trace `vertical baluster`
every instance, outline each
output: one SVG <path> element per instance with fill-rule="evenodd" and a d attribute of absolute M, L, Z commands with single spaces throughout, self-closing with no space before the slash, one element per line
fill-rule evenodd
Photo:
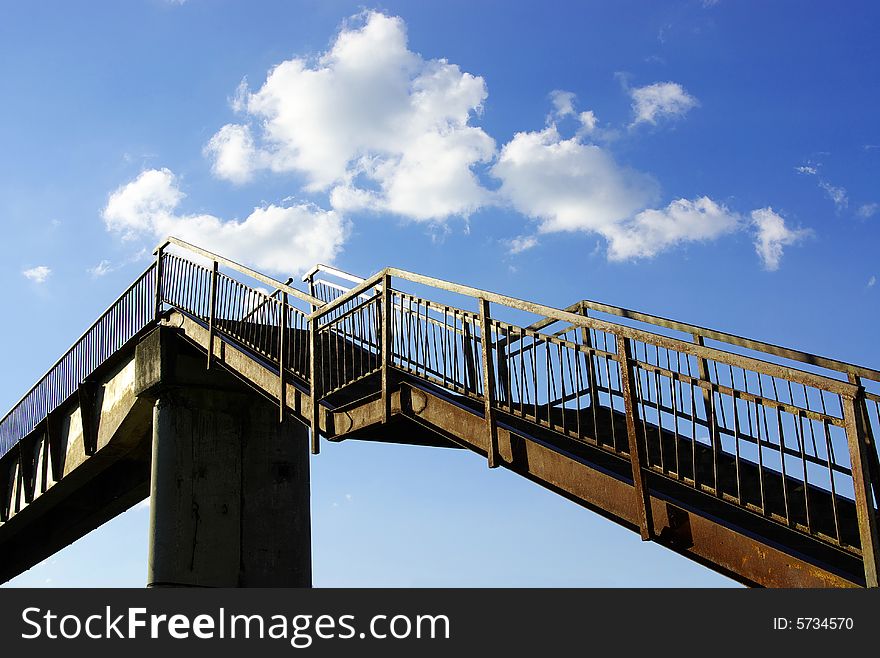
<path fill-rule="evenodd" d="M 682 477 L 680 466 L 679 448 L 680 444 L 679 427 L 678 390 L 680 386 L 679 374 L 678 369 L 672 369 L 670 364 L 671 379 L 670 383 L 671 395 L 671 402 L 674 438 L 675 476 L 680 481 Z M 677 359 L 679 353 L 676 351 Z"/>
<path fill-rule="evenodd" d="M 212 266 L 210 284 L 209 315 L 208 323 L 209 327 L 208 350 L 207 363 L 206 368 L 210 369 L 214 351 L 215 325 L 216 304 L 217 294 L 218 261 L 213 261 Z"/>
<path fill-rule="evenodd" d="M 287 302 L 288 296 L 285 291 L 280 297 L 279 310 L 279 405 L 279 421 L 283 422 L 285 413 L 286 401 L 286 390 L 287 330 L 288 316 L 287 309 L 288 305 Z"/>
<path fill-rule="evenodd" d="M 595 418 L 595 408 L 599 403 L 598 391 L 595 388 L 593 366 L 593 356 L 592 349 L 594 345 L 592 338 L 591 329 L 585 325 L 581 325 L 580 330 L 583 345 L 591 350 L 587 353 L 588 375 L 590 403 L 594 408 L 594 420 Z M 582 316 L 589 317 L 589 311 L 582 301 L 579 311 Z"/>
<path fill-rule="evenodd" d="M 381 394 L 383 417 L 383 423 L 389 423 L 391 415 L 390 367 L 391 361 L 391 342 L 392 338 L 391 331 L 392 327 L 391 318 L 392 309 L 391 284 L 391 277 L 387 274 L 382 277 L 382 299 L 381 313 L 382 321 L 381 344 Z"/>

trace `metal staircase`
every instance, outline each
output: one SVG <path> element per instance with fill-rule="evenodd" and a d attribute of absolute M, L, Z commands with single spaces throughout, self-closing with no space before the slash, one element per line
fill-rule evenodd
<path fill-rule="evenodd" d="M 0 484 L 16 486 L 10 479 L 28 477 L 23 448 L 55 409 L 72 396 L 89 394 L 82 383 L 109 358 L 160 324 L 205 351 L 207 367 L 227 369 L 278 404 L 280 417 L 293 416 L 311 427 L 312 452 L 319 453 L 320 441 L 358 439 L 465 448 L 481 455 L 491 467 L 505 467 L 711 568 L 752 586 L 876 586 L 880 553 L 877 534 L 880 469 L 874 437 L 880 429 L 880 395 L 870 389 L 880 382 L 880 371 L 587 300 L 562 310 L 388 267 L 367 279 L 319 265 L 304 277 L 308 293 L 172 237 L 157 249 L 156 260 L 0 423 Z"/>

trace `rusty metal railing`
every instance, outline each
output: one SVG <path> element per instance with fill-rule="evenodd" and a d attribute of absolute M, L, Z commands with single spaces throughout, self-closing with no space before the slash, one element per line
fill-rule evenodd
<path fill-rule="evenodd" d="M 564 311 L 391 268 L 364 279 L 322 265 L 303 278 L 319 301 L 308 316 L 313 358 L 309 380 L 314 399 L 322 401 L 382 373 L 376 384 L 386 402 L 389 370 L 401 371 L 477 402 L 486 418 L 490 466 L 497 466 L 498 454 L 492 449 L 499 415 L 514 417 L 629 459 L 642 508 L 642 535 L 651 533 L 644 477 L 651 471 L 855 555 L 864 556 L 868 583 L 876 579 L 877 457 L 871 426 L 880 421 L 880 396 L 865 392 L 857 377 L 874 375 L 876 371 L 687 324 L 586 301 Z M 444 295 L 450 293 L 470 299 L 476 312 L 403 291 L 398 284 L 416 284 Z M 689 340 L 588 316 L 589 309 L 688 334 Z M 765 354 L 835 371 L 848 380 L 760 359 Z M 527 327 L 501 318 L 507 313 L 532 314 L 542 318 Z M 706 345 L 706 338 L 751 350 L 747 355 Z M 313 450 L 318 451 L 317 411 L 313 423 Z M 350 286 L 315 277 L 321 273 L 345 280 Z"/>
<path fill-rule="evenodd" d="M 858 381 L 848 381 L 705 345 L 703 340 L 685 340 L 649 331 L 389 268 L 344 292 L 331 287 L 324 306 L 313 313 L 319 318 L 332 316 L 336 309 L 378 308 L 379 316 L 390 315 L 387 349 L 373 336 L 369 348 L 386 367 L 406 372 L 482 404 L 491 446 L 500 413 L 518 418 L 631 460 L 637 493 L 642 499 L 642 535 L 651 533 L 644 487 L 646 472 L 654 472 L 864 559 L 868 583 L 877 583 L 877 454 L 871 430 L 880 419 L 880 396 L 865 392 Z M 477 312 L 439 303 L 397 289 L 405 282 L 471 298 Z M 792 359 L 803 355 L 805 364 L 825 366 L 841 363 L 777 347 L 774 355 Z M 544 319 L 527 327 L 495 318 L 511 312 L 534 314 Z M 386 284 L 389 292 L 351 306 L 361 295 Z M 742 346 L 771 353 L 769 344 L 750 341 Z M 333 322 L 319 323 L 319 332 L 333 333 Z M 721 333 L 703 329 L 699 335 L 718 340 Z M 848 373 L 871 374 L 871 369 L 854 366 Z M 559 323 L 565 327 L 552 333 L 539 330 Z M 499 457 L 490 447 L 488 461 L 495 466 Z M 695 330 L 693 326 L 677 323 L 676 329 Z M 343 377 L 328 394 L 345 386 Z"/>
<path fill-rule="evenodd" d="M 30 432 L 99 365 L 169 308 L 199 319 L 208 329 L 207 367 L 211 367 L 217 338 L 234 341 L 277 371 L 282 393 L 291 381 L 311 396 L 312 451 L 320 450 L 320 407 L 330 407 L 349 391 L 382 396 L 385 420 L 389 419 L 392 380 L 409 375 L 458 396 L 484 418 L 489 467 L 500 465 L 496 435 L 499 422 L 526 424 L 605 451 L 629 462 L 634 490 L 639 499 L 642 538 L 652 535 L 647 475 L 668 479 L 864 560 L 866 583 L 876 586 L 878 562 L 877 507 L 880 470 L 874 437 L 880 424 L 880 395 L 864 388 L 862 379 L 880 380 L 879 371 L 594 302 L 580 302 L 566 311 L 389 267 L 366 279 L 321 265 L 306 276 L 309 294 L 173 237 L 158 247 L 155 262 L 0 423 L 0 451 L 5 451 Z M 762 356 L 778 357 L 803 364 L 803 368 L 772 362 Z M 621 322 L 595 317 L 590 312 L 616 316 Z M 668 330 L 684 332 L 684 338 L 668 335 Z M 278 407 L 286 414 L 283 392 Z"/>

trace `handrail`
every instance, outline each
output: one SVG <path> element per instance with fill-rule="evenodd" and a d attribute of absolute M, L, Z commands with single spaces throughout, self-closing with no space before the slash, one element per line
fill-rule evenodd
<path fill-rule="evenodd" d="M 173 236 L 169 236 L 154 249 L 153 255 L 158 255 L 167 245 L 175 245 L 216 262 L 224 265 L 279 290 L 290 294 L 317 307 L 324 306 L 324 302 L 306 293 L 229 259 L 191 244 Z"/>
<path fill-rule="evenodd" d="M 155 263 L 151 263 L 135 280 L 131 285 L 127 288 L 99 315 L 98 319 L 83 332 L 71 345 L 56 362 L 52 364 L 42 376 L 38 378 L 37 383 L 20 398 L 0 420 L 0 426 L 9 416 L 39 385 L 56 367 L 60 365 L 70 352 L 76 348 L 82 340 L 88 336 L 115 306 L 139 284 L 151 271 L 155 267 Z"/>
<path fill-rule="evenodd" d="M 682 340 L 612 322 L 589 317 L 509 296 L 491 292 L 396 268 L 388 267 L 373 275 L 341 296 L 317 309 L 308 316 L 310 320 L 322 317 L 370 287 L 374 286 L 386 276 L 396 277 L 415 283 L 487 301 L 548 318 L 566 322 L 574 326 L 590 328 L 627 338 L 690 354 L 699 358 L 715 360 L 769 375 L 792 379 L 797 382 L 820 388 L 852 398 L 858 393 L 859 387 L 847 382 L 810 372 Z"/>
<path fill-rule="evenodd" d="M 573 312 L 583 306 L 596 311 L 691 334 L 725 343 L 824 368 L 845 374 L 855 374 L 874 381 L 880 381 L 880 370 L 870 368 L 777 345 L 687 323 L 590 300 L 583 300 L 565 309 Z"/>
<path fill-rule="evenodd" d="M 154 261 L 132 282 L 80 336 L 74 341 L 69 349 L 64 352 L 60 358 L 56 360 L 26 393 L 18 400 L 0 420 L 0 429 L 13 416 L 28 399 L 53 373 L 101 324 L 117 306 L 152 274 L 157 267 Z M 0 457 L 7 453 L 17 441 L 7 446 L 0 441 Z M 52 408 L 47 407 L 46 414 L 50 413 L 65 400 L 61 400 Z M 144 327 L 139 327 L 131 332 L 134 336 Z M 92 373 L 84 373 L 84 378 Z"/>
<path fill-rule="evenodd" d="M 307 316 L 309 322 L 319 319 L 333 310 L 354 298 L 358 296 L 366 290 L 376 285 L 378 281 L 382 280 L 384 276 L 390 268 L 386 268 L 366 279 L 358 285 L 350 289 L 345 293 L 330 302 L 323 302 L 313 311 Z"/>
<path fill-rule="evenodd" d="M 170 244 L 222 264 L 265 284 L 275 287 L 276 292 L 285 292 L 311 304 L 315 309 L 306 316 L 309 322 L 319 319 L 371 288 L 380 289 L 384 277 L 394 277 L 542 316 L 534 327 L 547 326 L 557 321 L 566 322 L 573 327 L 588 328 L 690 354 L 699 358 L 716 360 L 770 375 L 786 378 L 850 397 L 857 395 L 861 388 L 856 384 L 743 355 L 572 312 L 585 307 L 597 311 L 684 332 L 845 373 L 857 375 L 880 381 L 880 371 L 780 346 L 624 308 L 587 300 L 561 310 L 541 304 L 391 267 L 386 268 L 366 279 L 324 264 L 318 264 L 305 275 L 306 280 L 320 270 L 358 284 L 330 302 L 326 302 L 229 259 L 169 235 L 153 252 L 157 254 Z M 139 284 L 156 266 L 153 262 L 105 311 L 18 401 L 0 421 L 0 426 L 23 403 L 115 306 Z"/>
<path fill-rule="evenodd" d="M 306 282 L 313 278 L 318 272 L 325 272 L 339 278 L 347 280 L 353 283 L 362 283 L 364 278 L 325 264 L 318 263 L 303 275 L 301 281 Z"/>

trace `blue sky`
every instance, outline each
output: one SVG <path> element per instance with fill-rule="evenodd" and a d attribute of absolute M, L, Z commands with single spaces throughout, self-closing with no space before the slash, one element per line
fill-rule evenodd
<path fill-rule="evenodd" d="M 169 231 L 284 279 L 320 260 L 366 276 L 388 264 L 561 307 L 584 297 L 642 310 L 876 367 L 880 230 L 880 69 L 877 3 L 700 1 L 616 2 L 253 2 L 143 0 L 139 2 L 0 3 L 0 63 L 5 101 L 0 106 L 0 208 L 7 253 L 0 263 L 0 303 L 25 322 L 3 322 L 0 406 L 10 407 L 146 264 L 148 251 Z M 508 473 L 490 471 L 473 455 L 414 448 L 345 444 L 327 448 L 313 463 L 314 568 L 316 585 L 725 585 L 729 582 Z M 147 512 L 133 509 L 13 582 L 24 585 L 144 584 Z"/>

